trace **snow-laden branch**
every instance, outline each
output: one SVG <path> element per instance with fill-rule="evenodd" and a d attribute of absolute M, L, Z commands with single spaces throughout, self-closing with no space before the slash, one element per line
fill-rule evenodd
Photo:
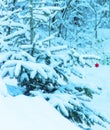
<path fill-rule="evenodd" d="M 15 32 L 4 37 L 3 39 L 4 41 L 7 40 L 11 39 L 17 36 L 25 34 L 25 30 L 23 29 L 20 30 Z"/>
<path fill-rule="evenodd" d="M 52 6 L 48 6 L 46 7 L 47 6 L 39 8 L 39 10 L 47 11 L 48 10 L 56 11 L 60 11 L 64 9 L 65 7 L 66 6 L 62 7 Z"/>
<path fill-rule="evenodd" d="M 14 27 L 23 28 L 23 29 L 27 28 L 27 25 L 20 23 L 12 21 L 3 21 L 7 18 L 3 18 L 3 19 L 0 24 L 0 26 L 5 26 Z"/>

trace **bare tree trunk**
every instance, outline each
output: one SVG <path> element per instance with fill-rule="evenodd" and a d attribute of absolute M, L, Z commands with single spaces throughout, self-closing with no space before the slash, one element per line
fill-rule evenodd
<path fill-rule="evenodd" d="M 65 40 L 66 38 L 67 32 L 67 28 L 65 28 L 63 24 L 60 24 L 59 27 L 59 32 L 58 36 L 62 36 Z M 62 20 L 65 20 L 67 11 L 68 11 L 68 9 L 72 0 L 70 0 L 67 2 L 67 6 L 64 10 L 60 11 L 62 12 Z"/>
<path fill-rule="evenodd" d="M 98 28 L 97 19 L 97 11 L 95 11 L 95 25 L 94 29 L 95 33 L 95 39 L 97 39 L 97 34 L 98 36 L 97 31 L 97 26 Z"/>
<path fill-rule="evenodd" d="M 16 2 L 16 0 L 13 0 L 12 4 L 13 4 L 11 9 L 9 10 L 14 11 Z M 11 27 L 8 27 L 7 31 L 7 35 L 9 35 L 11 31 Z"/>
<path fill-rule="evenodd" d="M 33 42 L 34 37 L 34 33 L 33 20 L 33 0 L 30 0 L 30 44 L 33 45 L 32 47 L 31 54 L 32 56 L 34 52 L 34 45 L 35 46 Z"/>

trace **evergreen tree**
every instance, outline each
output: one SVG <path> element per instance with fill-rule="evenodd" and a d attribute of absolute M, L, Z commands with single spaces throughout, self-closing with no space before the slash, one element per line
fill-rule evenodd
<path fill-rule="evenodd" d="M 85 101 L 91 101 L 93 97 L 93 94 L 99 94 L 99 89 L 93 90 L 88 85 L 80 84 L 76 84 L 72 81 L 71 77 L 74 75 L 78 77 L 83 79 L 83 75 L 81 73 L 77 68 L 79 66 L 83 67 L 86 66 L 91 67 L 96 60 L 100 60 L 99 56 L 91 55 L 81 55 L 75 48 L 71 47 L 67 44 L 66 38 L 71 34 L 69 38 L 73 38 L 71 32 L 76 28 L 75 36 L 79 39 L 81 35 L 77 35 L 84 25 L 83 21 L 85 15 L 82 9 L 88 9 L 84 5 L 85 1 L 76 1 L 70 0 L 66 2 L 60 1 L 36 1 L 32 0 L 26 1 L 27 0 L 11 1 L 0 2 L 2 8 L 0 10 L 1 11 L 0 16 L 1 17 L 0 22 L 0 37 L 1 43 L 0 47 L 1 51 L 0 63 L 1 65 L 2 77 L 8 76 L 11 78 L 16 78 L 18 84 L 18 88 L 20 87 L 25 89 L 24 94 L 30 96 L 35 96 L 40 95 L 42 96 L 67 118 L 73 121 L 78 123 L 78 125 L 84 126 L 85 124 L 89 127 L 95 123 L 100 125 L 105 126 L 106 122 L 110 123 L 107 119 L 92 110 L 86 105 Z M 76 7 L 73 6 L 76 5 Z"/>

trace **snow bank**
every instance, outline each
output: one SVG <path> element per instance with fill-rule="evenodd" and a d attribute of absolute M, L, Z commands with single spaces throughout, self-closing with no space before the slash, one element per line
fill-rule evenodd
<path fill-rule="evenodd" d="M 100 95 L 94 95 L 92 100 L 90 101 L 92 102 L 86 102 L 86 105 L 90 106 L 88 107 L 95 111 L 104 116 L 110 121 L 110 75 L 109 77 L 110 73 L 110 66 L 106 65 L 101 65 L 99 62 L 99 67 L 95 67 L 95 65 L 94 65 L 90 68 L 85 66 L 84 68 L 79 67 L 79 69 L 83 76 L 83 79 L 79 78 L 74 76 L 74 77 L 71 78 L 74 79 L 74 83 L 84 84 L 88 85 L 88 87 L 92 88 L 90 89 L 96 90 L 96 88 L 101 88 L 102 90 L 100 91 Z M 108 128 L 104 128 L 98 125 L 96 125 L 92 126 L 92 130 L 110 130 L 110 124 L 106 124 L 106 127 Z"/>
<path fill-rule="evenodd" d="M 0 100 L 0 129 L 3 130 L 80 130 L 80 128 L 79 128 L 72 123 L 70 122 L 62 116 L 52 107 L 42 98 L 40 97 L 33 97 L 35 98 L 22 96 L 18 96 L 16 97 L 5 97 L 7 98 L 1 97 Z"/>

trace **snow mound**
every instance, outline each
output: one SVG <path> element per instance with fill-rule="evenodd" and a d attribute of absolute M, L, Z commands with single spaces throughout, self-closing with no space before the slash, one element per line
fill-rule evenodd
<path fill-rule="evenodd" d="M 40 97 L 28 97 L 21 95 L 23 96 L 9 97 L 1 97 L 0 100 L 0 129 L 3 130 L 80 130 L 80 128 L 79 128 L 74 124 L 70 122 L 62 116 L 47 102 L 42 98 Z"/>

